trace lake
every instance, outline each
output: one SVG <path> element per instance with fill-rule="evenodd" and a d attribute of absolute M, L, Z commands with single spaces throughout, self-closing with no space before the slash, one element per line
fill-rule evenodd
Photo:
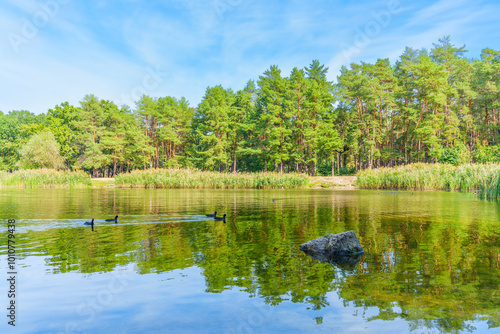
<path fill-rule="evenodd" d="M 3 310 L 0 333 L 337 333 L 500 333 L 500 203 L 479 201 L 475 195 L 467 193 L 312 189 L 272 190 L 125 189 L 0 189 L 0 264 L 2 268 L 0 305 Z M 336 233 L 354 230 L 365 251 L 359 262 L 351 267 L 314 260 L 299 250 L 300 244 L 330 232 Z M 8 219 L 15 219 L 15 298 L 8 298 Z M 15 328 L 7 324 L 10 300 L 15 302 Z M 225 223 L 204 216 L 215 211 L 228 216 Z M 82 223 L 95 217 L 94 231 Z M 119 214 L 118 223 L 103 221 Z"/>

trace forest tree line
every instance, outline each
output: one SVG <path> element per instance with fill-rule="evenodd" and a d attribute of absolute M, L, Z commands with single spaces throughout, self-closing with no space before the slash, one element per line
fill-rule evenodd
<path fill-rule="evenodd" d="M 416 162 L 461 164 L 472 162 L 500 162 L 500 51 L 483 49 L 479 59 L 467 59 L 465 46 L 459 47 L 452 44 L 449 37 L 444 37 L 429 50 L 407 48 L 393 65 L 385 58 L 372 63 L 355 63 L 342 67 L 336 83 L 327 80 L 327 67 L 316 60 L 303 69 L 295 68 L 286 77 L 274 64 L 255 81 L 250 80 L 243 89 L 236 91 L 218 85 L 207 88 L 201 102 L 194 109 L 185 98 L 142 96 L 132 108 L 87 94 L 76 107 L 65 101 L 39 116 L 24 110 L 0 113 L 0 170 L 46 167 L 50 168 L 83 169 L 95 176 L 109 176 L 136 169 L 179 167 L 195 167 L 203 170 L 305 172 L 311 175 L 336 173 L 383 166 L 392 166 Z"/>

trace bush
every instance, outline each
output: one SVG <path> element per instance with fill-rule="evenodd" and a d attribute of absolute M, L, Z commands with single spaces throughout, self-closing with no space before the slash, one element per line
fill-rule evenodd
<path fill-rule="evenodd" d="M 474 161 L 477 163 L 500 163 L 500 145 L 491 146 L 483 145 L 477 145 L 473 153 Z"/>
<path fill-rule="evenodd" d="M 42 168 L 59 169 L 63 168 L 63 159 L 60 155 L 60 147 L 51 131 L 45 131 L 33 135 L 29 140 L 19 151 L 22 160 L 19 162 L 18 166 L 22 168 L 33 169 Z"/>
<path fill-rule="evenodd" d="M 461 143 L 452 147 L 444 148 L 439 159 L 439 163 L 446 163 L 451 164 L 456 166 L 458 165 L 467 164 L 471 162 L 471 156 L 468 149 L 465 144 Z"/>

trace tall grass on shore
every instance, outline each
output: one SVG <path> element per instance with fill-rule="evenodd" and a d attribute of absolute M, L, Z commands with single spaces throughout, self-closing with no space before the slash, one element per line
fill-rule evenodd
<path fill-rule="evenodd" d="M 497 174 L 492 175 L 490 179 L 483 185 L 479 187 L 478 188 L 478 194 L 479 198 L 484 199 L 498 201 L 500 200 L 500 172 L 495 173 Z"/>
<path fill-rule="evenodd" d="M 391 168 L 383 168 L 359 171 L 357 175 L 357 186 L 368 189 L 396 189 L 419 190 L 451 190 L 466 191 L 477 190 L 480 194 L 484 193 L 486 198 L 493 199 L 492 195 L 498 197 L 499 191 L 499 186 L 500 164 L 469 164 L 457 166 L 446 164 L 433 164 L 417 163 L 408 165 Z M 493 195 L 496 191 L 497 195 Z"/>
<path fill-rule="evenodd" d="M 206 171 L 202 171 L 195 169 L 152 169 L 144 171 L 138 170 L 125 174 L 120 174 L 115 177 L 115 185 L 119 187 L 150 188 L 293 188 L 305 186 L 309 183 L 309 179 L 306 175 L 293 173 L 286 174 L 270 173 L 223 173 Z"/>
<path fill-rule="evenodd" d="M 39 188 L 62 188 L 85 187 L 91 187 L 91 180 L 90 176 L 82 171 L 59 171 L 51 169 L 38 169 L 36 170 L 24 170 L 16 171 L 12 173 L 0 171 L 0 186 L 3 187 Z"/>

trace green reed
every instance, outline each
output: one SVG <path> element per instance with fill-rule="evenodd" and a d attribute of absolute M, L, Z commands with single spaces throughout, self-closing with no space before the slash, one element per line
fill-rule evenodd
<path fill-rule="evenodd" d="M 469 164 L 457 166 L 446 164 L 432 164 L 418 163 L 390 168 L 368 169 L 357 172 L 357 186 L 368 189 L 396 189 L 419 190 L 446 190 L 469 191 L 476 190 L 481 195 L 483 193 L 485 198 L 499 198 L 500 188 L 500 164 Z"/>
<path fill-rule="evenodd" d="M 7 187 L 38 188 L 56 188 L 91 187 L 91 179 L 89 175 L 82 171 L 60 171 L 49 169 L 38 169 L 36 170 L 24 170 L 16 171 L 12 173 L 0 171 L 0 186 Z"/>
<path fill-rule="evenodd" d="M 304 174 L 288 173 L 290 174 L 266 173 L 224 173 L 207 171 L 203 171 L 195 169 L 162 169 L 138 170 L 128 173 L 115 176 L 115 185 L 119 187 L 160 188 L 293 188 L 306 186 L 309 182 L 309 178 Z"/>
<path fill-rule="evenodd" d="M 483 185 L 482 186 L 478 188 L 478 192 L 479 198 L 488 200 L 492 200 L 496 201 L 500 200 L 500 173 L 497 172 L 496 174 L 489 175 L 491 176 L 485 180 Z"/>

